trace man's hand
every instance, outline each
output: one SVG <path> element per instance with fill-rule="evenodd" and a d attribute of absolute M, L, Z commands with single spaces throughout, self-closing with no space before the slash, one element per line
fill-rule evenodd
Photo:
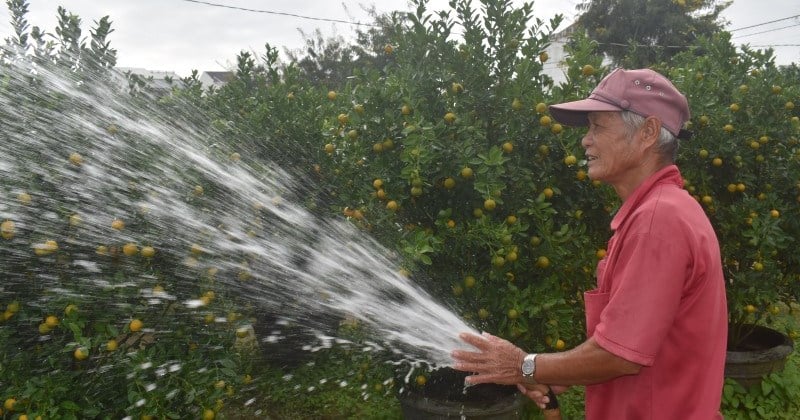
<path fill-rule="evenodd" d="M 517 384 L 518 390 L 524 395 L 533 401 L 539 408 L 544 410 L 550 401 L 548 394 L 551 389 L 555 395 L 561 394 L 568 389 L 568 387 L 560 386 L 549 386 L 542 384 Z"/>
<path fill-rule="evenodd" d="M 455 361 L 454 369 L 475 373 L 465 379 L 468 384 L 493 383 L 509 385 L 516 385 L 522 381 L 521 364 L 527 353 L 505 340 L 484 332 L 481 336 L 462 332 L 459 337 L 479 350 L 477 352 L 461 350 L 453 351 L 452 356 Z"/>

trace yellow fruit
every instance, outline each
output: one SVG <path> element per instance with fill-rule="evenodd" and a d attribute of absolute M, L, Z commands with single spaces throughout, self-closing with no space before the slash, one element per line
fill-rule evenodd
<path fill-rule="evenodd" d="M 729 108 L 731 111 L 732 112 L 737 112 L 741 109 L 740 108 L 739 104 L 735 103 L 734 103 L 730 105 Z"/>
<path fill-rule="evenodd" d="M 9 240 L 14 238 L 15 234 L 15 223 L 10 220 L 4 220 L 0 225 L 0 235 L 5 239 Z"/>
<path fill-rule="evenodd" d="M 69 222 L 70 226 L 78 226 L 82 223 L 81 216 L 78 214 L 71 214 L 69 218 Z"/>
<path fill-rule="evenodd" d="M 756 312 L 757 310 L 757 308 L 753 305 L 749 304 L 745 306 L 745 312 L 752 314 Z"/>
<path fill-rule="evenodd" d="M 75 359 L 79 361 L 84 360 L 89 356 L 89 350 L 84 347 L 79 347 L 74 351 L 73 355 Z"/>
<path fill-rule="evenodd" d="M 710 120 L 709 116 L 703 115 L 699 117 L 699 121 L 700 125 L 704 126 L 709 124 Z"/>
<path fill-rule="evenodd" d="M 551 132 L 554 134 L 559 134 L 563 131 L 563 127 L 561 124 L 557 123 L 551 125 Z"/>
<path fill-rule="evenodd" d="M 143 323 L 141 320 L 137 319 L 133 319 L 129 324 L 129 330 L 132 332 L 136 332 L 140 331 L 143 327 Z"/>
<path fill-rule="evenodd" d="M 504 144 L 503 142 L 502 148 L 505 153 L 510 153 L 512 152 L 514 147 L 512 143 L 510 142 L 505 142 Z"/>
<path fill-rule="evenodd" d="M 721 167 L 723 163 L 723 161 L 721 158 L 717 157 L 712 160 L 712 165 L 716 167 Z"/>
<path fill-rule="evenodd" d="M 239 329 L 238 327 L 235 333 L 236 337 L 240 338 L 244 338 L 248 336 L 248 332 L 249 332 L 248 328 L 244 327 L 240 327 Z"/>
<path fill-rule="evenodd" d="M 146 258 L 152 258 L 155 254 L 155 249 L 151 246 L 146 246 L 141 249 L 141 255 Z"/>
<path fill-rule="evenodd" d="M 115 351 L 118 347 L 118 343 L 116 340 L 112 339 L 111 339 L 107 341 L 106 346 L 106 350 L 110 352 L 111 352 Z"/>
<path fill-rule="evenodd" d="M 124 255 L 129 256 L 134 256 L 138 254 L 139 250 L 137 245 L 133 243 L 127 243 L 122 247 L 123 253 Z"/>
<path fill-rule="evenodd" d="M 384 47 L 384 51 L 386 55 L 390 55 L 393 54 L 394 48 L 391 44 L 386 44 Z"/>
<path fill-rule="evenodd" d="M 488 211 L 492 211 L 496 208 L 496 204 L 495 200 L 491 199 L 486 199 L 484 202 L 484 208 Z"/>
<path fill-rule="evenodd" d="M 422 375 L 418 375 L 415 379 L 416 384 L 419 386 L 425 386 L 427 382 L 427 380 L 426 376 Z"/>
<path fill-rule="evenodd" d="M 454 285 L 456 286 L 452 286 L 452 292 L 454 296 L 461 296 L 463 293 L 463 288 L 459 285 Z"/>
<path fill-rule="evenodd" d="M 216 415 L 214 411 L 210 409 L 205 409 L 203 412 L 202 419 L 205 420 L 214 420 Z"/>
<path fill-rule="evenodd" d="M 547 105 L 544 103 L 537 103 L 535 109 L 538 114 L 544 114 L 547 110 Z"/>
<path fill-rule="evenodd" d="M 581 169 L 576 172 L 576 179 L 580 181 L 584 181 L 587 177 L 587 174 L 585 170 Z"/>
<path fill-rule="evenodd" d="M 456 181 L 453 178 L 449 177 L 443 181 L 443 187 L 449 190 L 453 189 L 456 185 Z"/>
<path fill-rule="evenodd" d="M 347 135 L 350 140 L 354 140 L 358 138 L 359 137 L 359 133 L 357 130 L 353 129 L 348 131 Z"/>
<path fill-rule="evenodd" d="M 329 91 L 327 94 L 327 98 L 332 101 L 336 99 L 337 97 L 337 93 L 334 91 Z"/>
<path fill-rule="evenodd" d="M 521 109 L 522 109 L 523 105 L 522 100 L 521 102 L 518 98 L 514 98 L 511 105 L 512 109 L 517 111 Z"/>
<path fill-rule="evenodd" d="M 539 256 L 536 262 L 536 266 L 540 268 L 545 268 L 549 267 L 550 263 L 549 259 L 545 256 Z"/>
<path fill-rule="evenodd" d="M 777 85 L 773 85 L 771 89 L 772 93 L 775 94 L 780 94 L 782 91 L 782 87 Z"/>
<path fill-rule="evenodd" d="M 759 262 L 755 262 L 752 267 L 754 271 L 763 271 L 764 268 L 763 263 Z"/>
<path fill-rule="evenodd" d="M 519 316 L 519 312 L 515 309 L 512 308 L 507 311 L 507 314 L 508 318 L 513 320 L 518 318 Z"/>
<path fill-rule="evenodd" d="M 52 240 L 48 240 L 43 243 L 33 245 L 34 253 L 39 256 L 43 256 L 51 254 L 58 250 L 58 245 L 56 241 Z"/>
<path fill-rule="evenodd" d="M 200 196 L 204 194 L 204 189 L 202 186 L 198 185 L 196 185 L 193 189 L 193 194 L 196 196 Z"/>
<path fill-rule="evenodd" d="M 46 323 L 41 323 L 40 325 L 39 323 L 38 330 L 41 335 L 49 334 L 48 333 L 53 329 L 46 324 Z"/>
<path fill-rule="evenodd" d="M 465 179 L 469 179 L 473 177 L 473 170 L 469 167 L 464 167 L 460 172 L 460 176 Z"/>
<path fill-rule="evenodd" d="M 241 157 L 240 153 L 236 152 L 234 152 L 230 154 L 229 157 L 232 161 L 238 161 L 242 158 Z"/>
<path fill-rule="evenodd" d="M 386 208 L 391 211 L 395 211 L 397 210 L 399 206 L 397 202 L 393 200 L 391 200 L 386 204 Z"/>
<path fill-rule="evenodd" d="M 378 189 L 375 194 L 378 199 L 383 200 L 387 198 L 387 195 L 384 189 Z"/>
<path fill-rule="evenodd" d="M 595 70 L 593 66 L 589 64 L 587 64 L 582 67 L 581 71 L 584 76 L 590 76 L 594 74 L 595 72 Z"/>
<path fill-rule="evenodd" d="M 16 403 L 16 399 L 14 398 L 9 398 L 5 400 L 4 404 L 4 408 L 9 411 L 14 411 Z"/>
<path fill-rule="evenodd" d="M 506 217 L 506 222 L 508 225 L 512 225 L 516 223 L 517 221 L 517 217 L 514 215 L 510 215 Z"/>
<path fill-rule="evenodd" d="M 550 117 L 545 115 L 540 118 L 539 122 L 541 126 L 545 126 L 545 127 L 549 126 L 552 122 L 551 118 Z"/>
<path fill-rule="evenodd" d="M 466 276 L 464 280 L 464 286 L 468 289 L 470 289 L 474 287 L 476 283 L 476 281 L 475 277 L 470 275 L 471 276 Z"/>
<path fill-rule="evenodd" d="M 335 147 L 333 144 L 329 143 L 324 146 L 324 151 L 329 154 L 331 154 L 334 152 L 335 148 Z"/>
<path fill-rule="evenodd" d="M 116 219 L 112 222 L 111 226 L 113 229 L 120 230 L 124 229 L 125 225 L 125 224 L 122 220 L 118 219 Z"/>
<path fill-rule="evenodd" d="M 605 249 L 598 249 L 596 252 L 596 257 L 599 259 L 601 259 L 605 257 L 607 252 Z"/>
<path fill-rule="evenodd" d="M 70 304 L 66 306 L 64 310 L 65 315 L 68 316 L 74 313 L 78 310 L 78 307 L 74 304 Z"/>
<path fill-rule="evenodd" d="M 731 124 L 727 124 L 723 126 L 723 130 L 728 133 L 732 133 L 734 130 L 734 126 Z"/>
<path fill-rule="evenodd" d="M 451 124 L 456 120 L 456 116 L 454 113 L 450 112 L 449 112 L 448 113 L 447 112 L 443 118 L 444 120 L 447 124 Z"/>
<path fill-rule="evenodd" d="M 547 52 L 542 52 L 540 53 L 539 54 L 539 59 L 541 63 L 542 63 L 546 62 L 549 58 L 549 56 Z"/>
<path fill-rule="evenodd" d="M 550 188 L 548 187 L 543 190 L 543 195 L 547 198 L 549 199 L 550 198 L 554 195 L 554 191 Z"/>
<path fill-rule="evenodd" d="M 74 165 L 76 166 L 80 166 L 82 164 L 83 160 L 82 156 L 78 153 L 76 152 L 72 152 L 69 157 L 69 161 Z"/>
<path fill-rule="evenodd" d="M 24 205 L 29 205 L 32 200 L 31 195 L 25 192 L 20 192 L 17 197 L 20 202 Z"/>
<path fill-rule="evenodd" d="M 403 105 L 401 109 L 402 116 L 403 115 L 410 115 L 412 111 L 412 108 L 408 105 Z"/>
<path fill-rule="evenodd" d="M 293 100 L 295 97 L 293 93 L 294 92 L 289 92 L 286 97 L 289 100 Z"/>
<path fill-rule="evenodd" d="M 704 204 L 709 205 L 710 205 L 713 203 L 713 199 L 712 197 L 708 195 L 704 195 L 701 200 Z"/>
<path fill-rule="evenodd" d="M 574 165 L 577 163 L 577 159 L 576 156 L 572 155 L 569 155 L 564 158 L 564 163 L 569 166 Z"/>
<path fill-rule="evenodd" d="M 452 93 L 457 94 L 463 92 L 464 89 L 462 84 L 454 82 L 453 82 L 451 86 L 451 89 Z"/>
<path fill-rule="evenodd" d="M 736 190 L 739 192 L 743 192 L 747 189 L 746 188 L 745 184 L 741 183 L 738 183 L 736 186 Z"/>
<path fill-rule="evenodd" d="M 340 124 L 344 125 L 348 123 L 349 122 L 349 118 L 347 114 L 346 114 L 343 113 L 338 115 L 337 120 L 338 120 Z"/>
<path fill-rule="evenodd" d="M 107 255 L 108 253 L 108 249 L 107 247 L 103 245 L 99 245 L 96 249 L 96 253 L 99 255 Z"/>
<path fill-rule="evenodd" d="M 46 317 L 45 322 L 46 325 L 51 328 L 54 328 L 59 325 L 59 320 L 56 316 L 52 315 L 50 315 Z"/>
<path fill-rule="evenodd" d="M 413 187 L 412 187 L 410 191 L 411 196 L 416 197 L 418 197 L 422 195 L 423 193 L 423 189 L 420 187 L 415 187 L 417 186 Z"/>
<path fill-rule="evenodd" d="M 203 249 L 199 244 L 193 243 L 190 247 L 190 253 L 196 256 L 203 254 Z"/>
<path fill-rule="evenodd" d="M 497 255 L 492 259 L 492 264 L 497 268 L 503 267 L 506 262 L 506 260 L 503 256 Z"/>
<path fill-rule="evenodd" d="M 795 108 L 795 104 L 791 101 L 787 101 L 785 104 L 785 109 L 788 110 L 792 110 Z"/>
<path fill-rule="evenodd" d="M 449 220 L 448 220 L 446 224 L 447 224 L 448 228 L 455 228 L 456 224 L 457 223 L 453 220 L 451 219 Z"/>
<path fill-rule="evenodd" d="M 557 340 L 556 341 L 554 347 L 557 350 L 564 350 L 566 346 L 565 342 L 563 340 L 559 339 Z"/>
<path fill-rule="evenodd" d="M 779 218 L 780 216 L 780 212 L 777 210 L 774 209 L 770 211 L 770 216 L 773 218 Z"/>

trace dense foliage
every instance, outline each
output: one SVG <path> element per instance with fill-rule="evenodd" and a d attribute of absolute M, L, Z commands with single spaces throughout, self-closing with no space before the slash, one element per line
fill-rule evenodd
<path fill-rule="evenodd" d="M 531 3 L 516 7 L 504 0 L 453 1 L 449 10 L 433 16 L 419 0 L 411 13 L 379 17 L 380 28 L 361 33 L 355 47 L 313 38 L 308 53 L 281 64 L 277 50 L 269 45 L 261 58 L 241 52 L 232 82 L 219 89 L 203 89 L 196 74 L 159 93 L 139 78 L 128 78 L 123 95 L 112 70 L 117 55 L 106 39 L 111 32 L 108 18 L 97 22 L 88 41 L 81 36 L 80 19 L 60 8 L 56 42 L 26 22 L 26 1 L 8 1 L 16 36 L 5 41 L 0 70 L 4 145 L 9 149 L 0 168 L 6 176 L 0 190 L 0 261 L 3 265 L 0 306 L 0 398 L 5 419 L 23 414 L 45 418 L 226 416 L 226 407 L 256 416 L 272 410 L 280 417 L 396 417 L 393 395 L 399 387 L 425 387 L 425 372 L 416 372 L 407 384 L 395 377 L 385 355 L 334 349 L 313 354 L 269 345 L 276 302 L 253 299 L 248 280 L 259 275 L 260 257 L 239 246 L 252 238 L 281 239 L 268 209 L 279 201 L 258 202 L 273 191 L 253 191 L 245 200 L 209 170 L 269 179 L 276 163 L 293 175 L 293 189 L 280 197 L 309 208 L 316 217 L 346 219 L 396 253 L 400 270 L 478 328 L 503 336 L 532 351 L 562 351 L 580 343 L 584 337 L 582 291 L 593 287 L 595 263 L 604 256 L 609 222 L 619 202 L 609 187 L 588 179 L 582 161 L 581 130 L 560 126 L 547 113 L 548 104 L 585 97 L 609 69 L 602 66 L 603 45 L 577 32 L 569 46 L 565 82 L 557 85 L 543 72 L 549 44 L 562 22 L 536 20 Z M 683 144 L 679 162 L 688 190 L 705 208 L 721 240 L 732 324 L 769 323 L 797 338 L 796 325 L 784 321 L 800 295 L 800 260 L 793 249 L 800 232 L 800 87 L 797 66 L 777 67 L 770 51 L 737 50 L 722 33 L 690 42 L 692 46 L 677 55 L 645 54 L 653 67 L 669 76 L 691 101 L 693 138 Z M 763 402 L 774 412 L 797 413 L 797 404 L 781 396 L 797 396 L 796 364 L 770 380 L 760 394 L 729 384 L 724 392 L 727 416 Z M 337 333 L 355 343 L 373 338 L 354 320 L 346 320 Z M 197 153 L 168 161 L 163 157 L 186 137 L 198 139 Z M 643 59 L 639 46 L 618 61 L 636 63 Z"/>

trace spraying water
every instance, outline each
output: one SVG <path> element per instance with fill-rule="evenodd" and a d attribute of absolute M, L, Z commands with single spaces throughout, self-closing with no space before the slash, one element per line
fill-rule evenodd
<path fill-rule="evenodd" d="M 103 245 L 112 242 L 140 248 L 150 246 L 164 257 L 169 255 L 182 262 L 185 275 L 176 282 L 190 282 L 198 272 L 210 272 L 229 290 L 252 300 L 255 306 L 282 314 L 284 318 L 315 329 L 314 320 L 305 318 L 309 313 L 351 317 L 375 331 L 374 347 L 391 349 L 400 356 L 437 365 L 450 364 L 449 352 L 463 345 L 456 334 L 475 330 L 403 275 L 386 249 L 346 221 L 318 218 L 293 200 L 303 188 L 274 162 L 252 163 L 230 158 L 219 144 L 209 144 L 209 134 L 179 120 L 134 106 L 106 84 L 92 84 L 91 88 L 67 74 L 54 74 L 32 65 L 12 65 L 5 81 L 15 80 L 18 87 L 30 83 L 38 84 L 37 90 L 9 92 L 0 95 L 0 108 L 4 109 L 3 148 L 0 164 L 4 192 L 0 198 L 0 219 L 13 221 L 16 241 L 31 241 L 36 255 L 46 258 L 52 253 L 69 252 L 73 262 L 57 279 L 42 272 L 36 273 L 48 294 L 72 294 L 100 305 L 112 304 L 105 293 L 89 294 L 70 285 L 91 283 L 98 289 L 137 288 L 154 303 L 171 297 L 152 288 L 153 279 L 145 275 L 129 276 L 124 283 L 115 282 L 97 263 L 98 255 L 114 251 Z M 22 266 L 35 254 L 8 247 L 6 256 Z M 47 97 L 68 98 L 69 108 L 48 110 Z M 34 114 L 18 103 L 35 102 L 35 92 L 48 92 Z M 29 281 L 20 273 L 11 275 L 2 288 L 13 291 L 13 282 Z M 320 346 L 329 346 L 337 340 L 326 333 L 319 333 Z M 53 241 L 57 230 L 69 238 L 65 244 Z M 204 305 L 202 299 L 192 299 L 181 303 L 191 307 Z M 68 216 L 70 227 L 56 223 Z"/>

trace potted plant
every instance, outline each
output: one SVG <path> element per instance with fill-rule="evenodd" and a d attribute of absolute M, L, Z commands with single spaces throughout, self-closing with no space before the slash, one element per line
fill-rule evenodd
<path fill-rule="evenodd" d="M 763 364 L 770 369 L 782 369 L 782 362 L 792 350 L 789 334 L 796 338 L 795 326 L 782 320 L 792 318 L 783 316 L 794 307 L 800 288 L 800 258 L 795 250 L 800 233 L 798 206 L 800 199 L 800 122 L 798 118 L 800 91 L 797 65 L 776 67 L 771 51 L 756 51 L 745 48 L 739 53 L 731 43 L 728 34 L 721 34 L 717 39 L 701 42 L 700 46 L 680 57 L 671 70 L 672 78 L 689 99 L 693 114 L 690 127 L 696 135 L 684 144 L 680 164 L 686 179 L 686 187 L 705 208 L 719 237 L 726 279 L 729 314 L 728 361 L 747 359 L 739 353 L 757 350 L 765 353 L 757 355 L 756 360 L 773 355 L 779 361 Z M 736 368 L 729 366 L 728 373 L 737 377 Z M 746 374 L 759 378 L 766 372 Z M 766 326 L 778 331 L 770 334 Z M 777 345 L 779 350 L 767 350 Z"/>

